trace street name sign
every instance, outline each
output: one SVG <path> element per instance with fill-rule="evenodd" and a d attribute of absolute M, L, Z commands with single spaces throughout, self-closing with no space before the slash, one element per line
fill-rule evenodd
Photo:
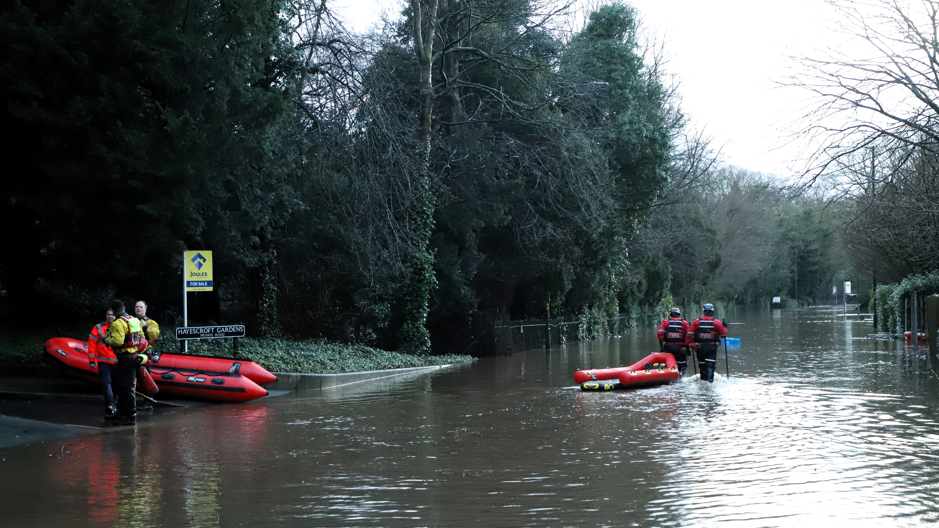
<path fill-rule="evenodd" d="M 176 340 L 201 339 L 237 338 L 245 336 L 245 325 L 226 325 L 224 326 L 180 327 L 176 329 Z"/>

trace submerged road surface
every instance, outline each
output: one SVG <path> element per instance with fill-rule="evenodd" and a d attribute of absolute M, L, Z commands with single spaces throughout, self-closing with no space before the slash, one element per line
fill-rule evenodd
<path fill-rule="evenodd" d="M 410 379 L 297 393 L 238 405 L 217 405 L 160 412 L 133 428 L 0 450 L 0 526 L 640 526 L 850 527 L 919 526 L 939 521 L 939 385 L 925 350 L 866 339 L 872 325 L 815 308 L 766 312 L 727 318 L 732 336 L 741 337 L 742 348 L 730 351 L 730 377 L 711 384 L 696 382 L 627 391 L 588 393 L 571 388 L 574 370 L 633 363 L 657 348 L 653 329 L 638 330 L 620 338 L 533 351 Z M 717 373 L 726 373 L 722 349 Z"/>

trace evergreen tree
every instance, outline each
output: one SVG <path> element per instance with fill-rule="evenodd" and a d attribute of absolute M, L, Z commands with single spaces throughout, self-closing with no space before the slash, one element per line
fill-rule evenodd
<path fill-rule="evenodd" d="M 156 299 L 164 306 L 177 303 L 181 252 L 187 248 L 216 250 L 217 273 L 236 291 L 249 291 L 248 298 L 224 298 L 225 305 L 270 315 L 271 290 L 265 287 L 276 256 L 270 241 L 294 204 L 284 184 L 283 118 L 290 113 L 292 57 L 285 39 L 280 2 L 187 0 L 146 3 L 77 0 L 54 2 L 13 1 L 0 8 L 0 73 L 12 81 L 1 86 L 0 130 L 15 141 L 4 144 L 3 222 L 9 227 L 0 238 L 3 279 L 12 301 L 60 302 L 78 311 L 115 294 Z"/>

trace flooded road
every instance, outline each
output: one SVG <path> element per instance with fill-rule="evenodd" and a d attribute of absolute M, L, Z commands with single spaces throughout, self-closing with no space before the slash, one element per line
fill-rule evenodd
<path fill-rule="evenodd" d="M 866 339 L 872 324 L 813 309 L 756 313 L 726 318 L 732 336 L 741 337 L 742 348 L 729 351 L 729 376 L 712 384 L 693 382 L 627 391 L 587 393 L 571 389 L 574 370 L 632 364 L 657 348 L 653 329 L 637 330 L 621 338 L 582 343 L 480 361 L 470 366 L 407 379 L 288 395 L 252 403 L 160 412 L 134 428 L 0 451 L 0 526 L 585 526 L 794 526 L 919 526 L 939 521 L 939 381 L 930 368 L 927 351 Z M 716 372 L 726 374 L 723 349 Z"/>

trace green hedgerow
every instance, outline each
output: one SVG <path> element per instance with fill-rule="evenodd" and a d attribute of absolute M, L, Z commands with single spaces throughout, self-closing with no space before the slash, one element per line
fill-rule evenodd
<path fill-rule="evenodd" d="M 279 338 L 256 339 L 250 338 L 240 338 L 238 356 L 255 362 L 273 372 L 309 373 L 339 373 L 473 362 L 476 358 L 466 355 L 449 355 L 435 356 L 427 354 L 407 354 L 384 351 L 361 345 L 348 345 L 332 343 L 321 340 L 290 340 Z M 233 357 L 233 346 L 230 340 L 190 342 L 189 351 L 194 354 Z"/>

